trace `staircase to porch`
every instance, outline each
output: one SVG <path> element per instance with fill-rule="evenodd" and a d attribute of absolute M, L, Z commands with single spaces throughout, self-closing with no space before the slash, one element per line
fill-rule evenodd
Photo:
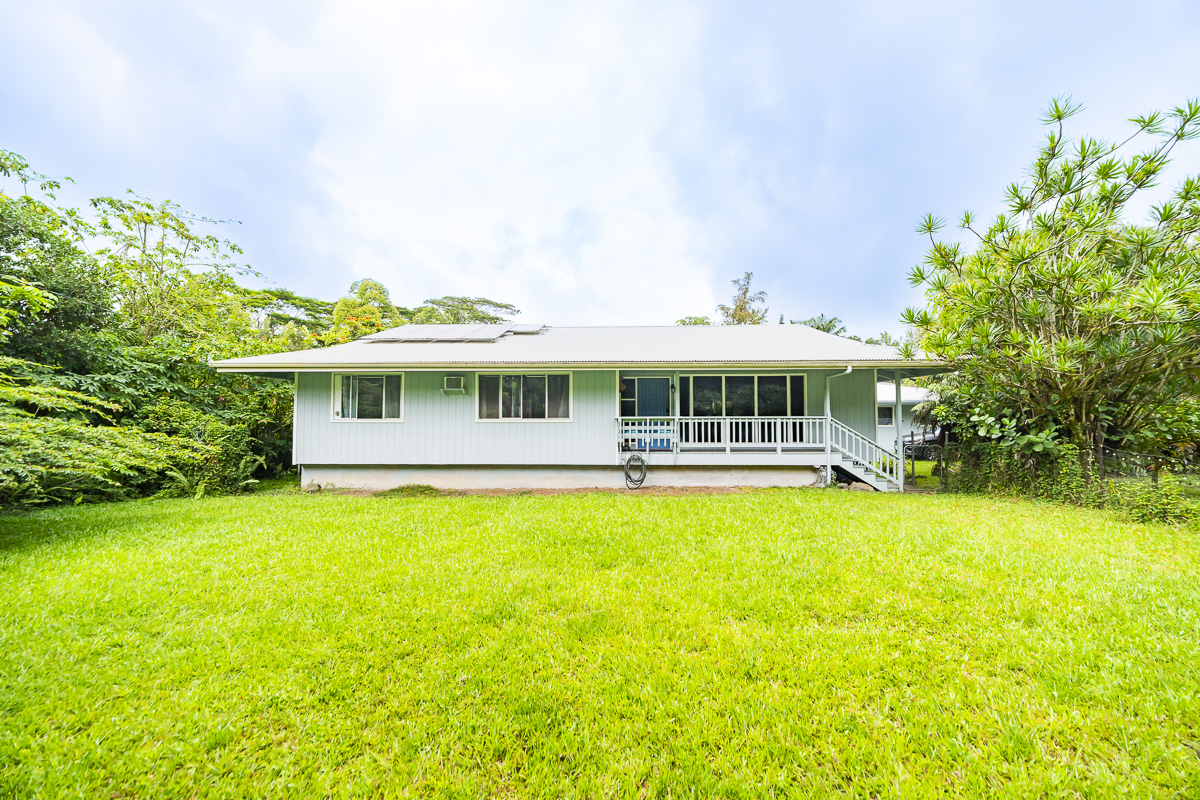
<path fill-rule="evenodd" d="M 629 452 L 643 453 L 658 463 L 726 465 L 730 464 L 764 466 L 795 464 L 817 467 L 829 481 L 838 469 L 879 491 L 903 491 L 902 462 L 896 454 L 832 417 L 618 417 L 618 457 L 622 462 Z"/>
<path fill-rule="evenodd" d="M 903 491 L 902 462 L 896 454 L 834 419 L 829 419 L 831 466 L 837 466 L 879 491 Z"/>

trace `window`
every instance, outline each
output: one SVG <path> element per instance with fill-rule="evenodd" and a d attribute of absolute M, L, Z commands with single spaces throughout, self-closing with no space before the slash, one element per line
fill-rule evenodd
<path fill-rule="evenodd" d="M 333 415 L 335 419 L 350 420 L 400 421 L 402 417 L 403 374 L 385 375 L 335 375 Z"/>
<path fill-rule="evenodd" d="M 722 416 L 724 412 L 724 405 L 723 378 L 719 376 L 696 376 L 692 378 L 682 378 L 690 381 L 692 386 L 692 404 L 691 415 L 701 417 Z M 681 409 L 681 413 L 686 410 Z"/>
<path fill-rule="evenodd" d="M 619 380 L 620 402 L 620 415 L 623 417 L 633 417 L 637 415 L 636 398 L 636 378 L 631 378 L 621 377 Z"/>
<path fill-rule="evenodd" d="M 879 405 L 877 408 L 877 421 L 879 426 L 890 426 L 894 425 L 894 407 L 890 405 Z"/>
<path fill-rule="evenodd" d="M 756 379 L 752 376 L 727 376 L 725 380 L 725 416 L 747 417 L 756 415 L 755 397 L 756 393 Z"/>
<path fill-rule="evenodd" d="M 479 374 L 477 384 L 479 420 L 516 420 L 529 419 L 568 420 L 570 416 L 570 374 L 529 374 Z"/>
<path fill-rule="evenodd" d="M 680 415 L 699 417 L 766 417 L 805 416 L 805 375 L 735 375 L 719 376 L 685 375 L 680 377 Z"/>

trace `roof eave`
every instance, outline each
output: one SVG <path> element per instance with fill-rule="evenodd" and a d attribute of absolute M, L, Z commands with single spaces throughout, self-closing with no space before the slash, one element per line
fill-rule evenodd
<path fill-rule="evenodd" d="M 291 362 L 240 364 L 233 360 L 208 362 L 209 366 L 222 373 L 325 372 L 360 372 L 386 370 L 421 371 L 467 370 L 476 371 L 516 368 L 528 368 L 577 370 L 626 369 L 667 369 L 679 367 L 697 369 L 747 369 L 756 367 L 774 369 L 823 369 L 850 366 L 856 368 L 946 371 L 949 367 L 945 363 L 925 360 L 880 360 L 828 359 L 830 360 L 775 361 L 678 361 L 660 362 L 638 361 L 604 362 L 574 361 L 509 361 L 415 362 L 314 363 L 304 364 Z"/>

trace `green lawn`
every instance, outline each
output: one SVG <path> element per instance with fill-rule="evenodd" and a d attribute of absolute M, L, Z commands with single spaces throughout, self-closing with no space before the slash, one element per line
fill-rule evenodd
<path fill-rule="evenodd" d="M 1107 514 L 1039 504 L 936 495 L 906 496 L 815 490 L 777 490 L 742 494 L 666 496 L 357 497 L 284 493 L 195 501 L 151 501 L 53 510 L 0 522 L 0 795 L 25 797 L 642 796 L 1200 796 L 1200 536 L 1188 530 L 1126 524 Z"/>

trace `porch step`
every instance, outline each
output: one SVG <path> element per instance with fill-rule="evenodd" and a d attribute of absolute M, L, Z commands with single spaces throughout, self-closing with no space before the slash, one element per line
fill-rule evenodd
<path fill-rule="evenodd" d="M 900 489 L 895 481 L 882 478 L 865 466 L 844 454 L 834 452 L 835 458 L 834 466 L 850 474 L 855 480 L 867 484 L 877 491 L 884 492 L 895 492 Z"/>

